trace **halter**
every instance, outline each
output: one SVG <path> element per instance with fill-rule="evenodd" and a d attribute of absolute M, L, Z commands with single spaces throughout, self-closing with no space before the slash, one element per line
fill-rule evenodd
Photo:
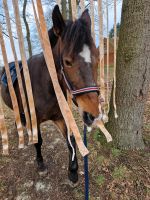
<path fill-rule="evenodd" d="M 72 95 L 76 96 L 79 95 L 87 93 L 96 92 L 99 94 L 99 87 L 95 86 L 91 86 L 82 88 L 81 89 L 73 90 L 70 83 L 69 82 L 66 77 L 65 73 L 64 72 L 64 68 L 62 64 L 62 61 L 61 64 L 61 72 L 65 81 L 66 84 L 68 88 Z"/>

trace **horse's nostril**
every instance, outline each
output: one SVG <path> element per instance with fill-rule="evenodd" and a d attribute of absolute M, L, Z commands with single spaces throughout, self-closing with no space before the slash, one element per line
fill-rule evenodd
<path fill-rule="evenodd" d="M 89 113 L 87 114 L 89 119 L 92 121 L 94 121 L 95 117 Z"/>
<path fill-rule="evenodd" d="M 91 126 L 95 118 L 92 114 L 85 112 L 83 114 L 83 119 L 86 124 L 90 126 L 90 124 Z"/>

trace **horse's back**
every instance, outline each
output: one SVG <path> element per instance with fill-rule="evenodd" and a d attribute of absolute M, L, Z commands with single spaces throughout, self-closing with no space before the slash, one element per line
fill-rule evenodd
<path fill-rule="evenodd" d="M 54 119 L 61 116 L 58 104 L 54 90 L 45 61 L 45 60 L 42 53 L 31 57 L 27 62 L 29 71 L 33 94 L 36 112 L 39 122 L 45 121 L 50 119 Z M 7 87 L 2 84 L 1 87 L 1 92 L 2 98 L 6 105 L 12 109 L 12 104 L 10 96 L 8 87 Z M 19 107 L 20 113 L 23 113 L 23 109 L 22 102 L 19 89 L 18 81 L 16 80 L 14 84 L 14 88 L 16 95 Z M 26 97 L 27 97 L 27 94 L 25 85 L 25 81 L 23 73 L 23 71 L 21 71 L 22 81 L 23 79 L 23 85 Z M 4 74 L 4 69 L 3 72 Z"/>

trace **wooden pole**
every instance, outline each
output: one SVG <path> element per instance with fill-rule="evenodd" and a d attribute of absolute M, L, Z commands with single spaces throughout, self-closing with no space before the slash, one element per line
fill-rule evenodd
<path fill-rule="evenodd" d="M 94 1 L 92 0 L 90 0 L 90 11 L 91 15 L 92 27 L 91 27 L 93 39 L 95 43 L 95 23 L 94 10 Z"/>
<path fill-rule="evenodd" d="M 16 69 L 18 82 L 21 98 L 26 120 L 26 125 L 29 138 L 29 144 L 32 144 L 32 135 L 31 124 L 28 110 L 25 94 L 24 92 L 22 80 L 19 66 L 18 61 L 18 60 L 15 48 L 12 32 L 10 21 L 9 11 L 8 8 L 7 1 L 3 0 L 3 4 L 6 18 L 7 30 L 8 30 L 10 42 L 14 58 L 15 62 Z"/>
<path fill-rule="evenodd" d="M 107 115 L 108 115 L 110 107 L 109 104 L 109 80 L 110 82 L 109 77 L 109 14 L 108 10 L 109 12 L 108 7 L 108 0 L 106 0 L 106 11 L 107 25 L 107 79 L 106 77 L 107 81 L 107 91 L 106 95 L 107 107 Z"/>
<path fill-rule="evenodd" d="M 9 154 L 8 149 L 8 135 L 7 128 L 5 123 L 5 119 L 3 110 L 2 103 L 1 94 L 0 96 L 0 130 L 2 139 L 2 143 L 3 153 L 4 155 L 8 155 Z"/>
<path fill-rule="evenodd" d="M 80 0 L 81 13 L 82 12 L 85 10 L 85 1 L 84 0 Z"/>
<path fill-rule="evenodd" d="M 104 77 L 104 44 L 103 29 L 103 15 L 102 4 L 102 0 L 98 0 L 98 4 L 99 18 L 99 48 L 100 60 L 99 58 L 100 62 L 99 60 L 100 70 L 100 92 L 102 100 L 101 104 L 104 110 L 105 100 L 105 92 Z"/>
<path fill-rule="evenodd" d="M 57 0 L 56 2 L 59 7 L 60 9 L 61 7 L 61 0 Z"/>
<path fill-rule="evenodd" d="M 116 0 L 114 0 L 114 83 L 113 94 L 113 98 L 114 112 L 115 118 L 118 118 L 117 112 L 116 101 L 116 57 L 117 43 L 117 34 L 116 21 L 117 9 Z"/>
<path fill-rule="evenodd" d="M 76 0 L 71 0 L 71 4 L 72 12 L 72 18 L 74 22 L 77 17 L 77 9 Z"/>
<path fill-rule="evenodd" d="M 4 40 L 2 32 L 2 27 L 0 24 L 0 42 L 3 58 L 6 74 L 7 77 L 8 87 L 11 99 L 14 112 L 15 119 L 17 127 L 19 138 L 19 148 L 23 148 L 24 146 L 24 137 L 23 130 L 21 122 L 19 109 L 17 99 L 13 85 L 10 72 L 8 62 L 6 50 L 4 42 Z"/>
<path fill-rule="evenodd" d="M 31 82 L 28 68 L 27 61 L 25 53 L 25 50 L 23 36 L 21 25 L 21 22 L 20 17 L 18 5 L 18 0 L 12 0 L 15 16 L 17 32 L 19 44 L 19 46 L 21 57 L 23 67 L 23 71 L 25 80 L 27 95 L 28 99 L 29 107 L 31 118 L 32 127 L 33 137 L 33 143 L 37 143 L 38 141 L 37 124 L 36 114 L 34 102 L 32 90 Z"/>

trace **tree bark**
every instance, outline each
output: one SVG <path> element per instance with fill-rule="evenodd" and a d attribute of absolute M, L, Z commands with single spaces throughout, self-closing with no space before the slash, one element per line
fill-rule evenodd
<path fill-rule="evenodd" d="M 61 2 L 62 6 L 62 14 L 64 19 L 66 20 L 67 18 L 67 1 L 66 0 L 62 0 Z"/>
<path fill-rule="evenodd" d="M 144 149 L 144 143 L 142 138 L 144 106 L 146 101 L 150 82 L 150 0 L 124 0 L 123 2 L 122 19 L 119 40 L 117 55 L 117 72 L 116 101 L 119 119 L 115 119 L 114 116 L 112 98 L 111 99 L 110 111 L 109 116 L 109 123 L 106 125 L 111 134 L 113 135 L 116 146 L 125 149 Z"/>
<path fill-rule="evenodd" d="M 30 58 L 32 55 L 32 48 L 30 35 L 30 31 L 28 23 L 26 18 L 26 14 L 27 0 L 24 0 L 23 7 L 23 18 L 26 30 L 26 36 L 28 48 L 29 56 Z"/>
<path fill-rule="evenodd" d="M 72 18 L 72 11 L 71 4 L 71 0 L 68 0 L 69 8 L 69 20 L 73 19 Z"/>

